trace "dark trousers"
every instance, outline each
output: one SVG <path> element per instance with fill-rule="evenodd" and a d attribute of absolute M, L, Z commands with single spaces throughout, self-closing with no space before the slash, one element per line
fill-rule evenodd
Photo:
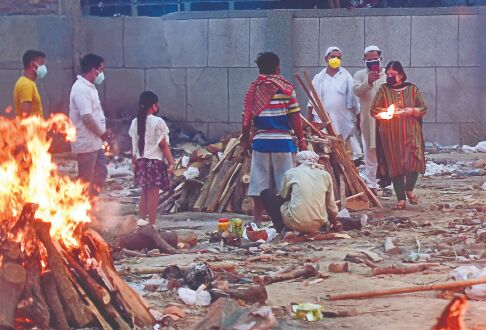
<path fill-rule="evenodd" d="M 395 192 L 398 200 L 401 201 L 406 200 L 406 192 L 409 191 L 413 191 L 416 183 L 418 179 L 419 173 L 415 172 L 411 172 L 413 173 L 408 173 L 404 176 L 400 176 L 392 178 L 392 181 Z"/>
<path fill-rule="evenodd" d="M 108 175 L 107 166 L 108 160 L 102 149 L 92 152 L 85 153 L 81 153 L 77 154 L 78 170 L 78 178 L 90 184 L 89 189 L 89 196 L 97 196 L 99 193 L 106 180 Z"/>
<path fill-rule="evenodd" d="M 260 197 L 262 201 L 264 207 L 267 213 L 270 217 L 276 230 L 280 233 L 286 227 L 283 221 L 282 215 L 280 209 L 280 208 L 285 201 L 281 196 L 277 195 L 270 189 L 265 189 L 260 193 Z"/>

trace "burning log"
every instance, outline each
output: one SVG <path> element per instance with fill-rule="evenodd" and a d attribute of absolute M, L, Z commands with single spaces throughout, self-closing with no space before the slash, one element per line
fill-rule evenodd
<path fill-rule="evenodd" d="M 152 326 L 156 321 L 149 311 L 149 307 L 145 301 L 130 287 L 119 277 L 113 265 L 112 259 L 111 250 L 107 243 L 103 240 L 99 234 L 91 230 L 86 232 L 84 239 L 86 241 L 92 257 L 98 261 L 98 272 L 114 297 L 116 302 L 130 315 L 133 320 L 135 326 L 142 327 Z"/>
<path fill-rule="evenodd" d="M 54 273 L 50 270 L 43 272 L 41 279 L 42 287 L 45 294 L 46 301 L 51 313 L 51 318 L 55 329 L 62 330 L 66 330 L 70 329 L 64 313 L 61 301 L 57 290 Z"/>
<path fill-rule="evenodd" d="M 53 242 L 49 234 L 50 224 L 38 221 L 34 223 L 34 227 L 39 239 L 47 250 L 47 256 L 48 266 L 54 273 L 59 294 L 64 307 L 68 322 L 78 327 L 83 327 L 90 323 L 93 319 L 91 314 L 86 306 L 82 301 L 76 290 L 73 286 L 71 277 L 63 262 L 61 254 Z"/>
<path fill-rule="evenodd" d="M 3 297 L 8 297 L 8 299 L 0 299 L 0 328 L 5 329 L 13 329 L 15 326 L 15 313 L 17 305 L 23 292 L 26 280 L 26 272 L 22 266 L 9 262 L 0 266 L 0 295 Z"/>
<path fill-rule="evenodd" d="M 31 319 L 36 325 L 42 329 L 48 329 L 50 322 L 50 312 L 47 304 L 44 299 L 44 296 L 40 282 L 40 277 L 37 269 L 31 267 L 27 270 L 27 274 L 25 286 L 20 303 L 17 306 L 17 316 L 24 318 Z"/>

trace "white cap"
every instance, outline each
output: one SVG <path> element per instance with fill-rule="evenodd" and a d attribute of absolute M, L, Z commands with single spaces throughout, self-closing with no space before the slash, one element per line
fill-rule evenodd
<path fill-rule="evenodd" d="M 380 48 L 374 45 L 369 45 L 371 46 L 366 47 L 364 51 L 364 54 L 366 54 L 371 51 L 376 51 L 381 52 L 381 50 L 379 49 Z"/>
<path fill-rule="evenodd" d="M 331 52 L 336 50 L 342 53 L 342 50 L 339 48 L 335 46 L 332 46 L 328 48 L 326 52 L 326 55 L 324 56 L 328 56 Z"/>
<path fill-rule="evenodd" d="M 313 151 L 307 150 L 303 150 L 305 151 L 301 151 L 296 154 L 296 159 L 297 163 L 304 164 L 316 164 L 319 160 L 319 156 Z"/>

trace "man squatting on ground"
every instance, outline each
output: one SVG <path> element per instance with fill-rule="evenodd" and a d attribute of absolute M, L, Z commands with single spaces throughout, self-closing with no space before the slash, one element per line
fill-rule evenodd
<path fill-rule="evenodd" d="M 332 179 L 329 173 L 325 171 L 322 165 L 318 164 L 319 157 L 315 152 L 306 150 L 297 153 L 296 160 L 299 166 L 288 170 L 284 175 L 279 196 L 269 189 L 262 190 L 261 197 L 264 205 L 273 222 L 275 229 L 279 232 L 286 228 L 303 233 L 314 233 L 319 231 L 330 222 L 332 226 L 337 225 L 336 218 L 338 211 L 334 196 Z"/>
<path fill-rule="evenodd" d="M 300 110 L 293 85 L 280 75 L 279 58 L 276 54 L 269 52 L 259 54 L 256 62 L 259 69 L 259 74 L 256 80 L 251 83 L 244 99 L 244 109 L 242 125 L 242 143 L 246 149 L 253 147 L 248 195 L 253 197 L 254 203 L 254 219 L 257 225 L 261 225 L 264 208 L 260 194 L 266 189 L 280 191 L 283 177 L 286 171 L 293 167 L 292 153 L 296 153 L 297 149 L 292 136 L 292 129 L 297 138 L 299 150 L 307 150 L 307 145 L 304 137 L 300 115 Z"/>

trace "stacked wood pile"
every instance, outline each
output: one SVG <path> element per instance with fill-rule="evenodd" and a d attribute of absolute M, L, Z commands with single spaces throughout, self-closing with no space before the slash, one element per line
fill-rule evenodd
<path fill-rule="evenodd" d="M 24 328 L 59 329 L 94 327 L 104 329 L 128 329 L 151 327 L 156 323 L 144 300 L 118 276 L 113 266 L 110 249 L 106 242 L 94 231 L 87 230 L 79 234 L 80 247 L 68 248 L 61 241 L 53 240 L 49 234 L 50 224 L 34 218 L 37 204 L 26 204 L 15 225 L 9 228 L 0 227 L 0 318 L 0 329 Z"/>
<path fill-rule="evenodd" d="M 253 207 L 252 199 L 246 195 L 248 189 L 251 158 L 248 152 L 244 150 L 240 144 L 240 137 L 223 138 L 220 143 L 210 145 L 205 148 L 200 148 L 191 153 L 188 167 L 197 167 L 201 173 L 197 179 L 187 179 L 182 175 L 186 169 L 178 165 L 175 178 L 172 183 L 172 190 L 162 194 L 158 212 L 165 213 L 174 213 L 182 211 L 229 212 L 251 214 Z M 310 148 L 320 155 L 320 162 L 331 175 L 333 179 L 335 196 L 339 203 L 349 209 L 359 210 L 381 205 L 378 199 L 362 180 L 341 138 L 336 132 L 306 72 L 306 85 L 298 75 L 297 78 L 302 85 L 323 123 L 327 123 L 327 134 L 323 133 L 302 117 L 304 127 L 307 127 L 307 140 Z"/>

